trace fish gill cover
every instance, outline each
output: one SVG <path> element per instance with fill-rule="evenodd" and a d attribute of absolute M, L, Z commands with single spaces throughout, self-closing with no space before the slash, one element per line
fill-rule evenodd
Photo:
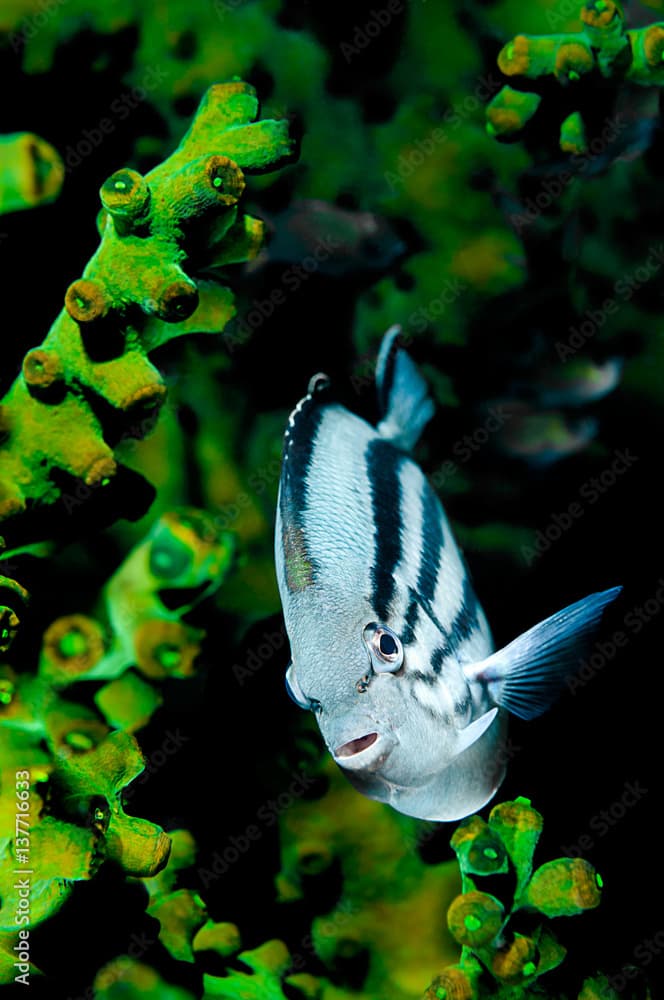
<path fill-rule="evenodd" d="M 0 425 L 0 992 L 49 1000 L 238 998 L 360 1000 L 548 997 L 656 1000 L 664 983 L 657 680 L 664 592 L 658 459 L 662 432 L 663 145 L 660 111 L 664 38 L 662 3 L 561 0 L 309 4 L 294 0 L 118 1 L 92 6 L 79 0 L 12 0 L 0 9 L 0 213 L 4 330 Z M 381 336 L 395 322 L 437 405 L 415 456 L 444 505 L 499 648 L 553 611 L 619 583 L 624 591 L 581 656 L 558 704 L 534 723 L 512 720 L 490 763 L 506 777 L 493 802 L 456 825 L 416 820 L 359 794 L 325 752 L 315 722 L 289 702 L 283 682 L 290 654 L 278 596 L 272 542 L 284 431 L 314 372 L 330 375 L 329 398 L 376 425 L 375 368 Z M 340 632 L 322 626 L 315 652 L 333 670 Z"/>

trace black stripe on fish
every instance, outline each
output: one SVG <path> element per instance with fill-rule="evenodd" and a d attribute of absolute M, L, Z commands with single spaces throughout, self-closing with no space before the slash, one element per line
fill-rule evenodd
<path fill-rule="evenodd" d="M 412 683 L 410 689 L 411 696 L 417 703 L 420 709 L 437 722 L 440 722 L 443 717 L 440 711 L 438 711 L 425 700 L 421 700 L 418 695 L 416 683 Z M 438 679 L 429 674 L 425 674 L 417 670 L 412 676 L 413 680 L 421 682 L 427 687 L 432 687 L 438 685 Z"/>
<path fill-rule="evenodd" d="M 402 523 L 401 504 L 402 494 L 399 472 L 402 459 L 398 451 L 388 442 L 381 439 L 371 439 L 364 454 L 370 487 L 374 528 L 375 548 L 374 563 L 371 571 L 372 593 L 372 604 L 380 621 L 388 620 L 391 603 L 395 595 L 396 585 L 394 573 L 402 554 Z"/>
<path fill-rule="evenodd" d="M 436 590 L 442 550 L 444 543 L 440 506 L 437 497 L 426 481 L 423 486 L 422 501 L 422 528 L 421 555 L 417 586 L 419 595 L 424 602 L 429 604 L 433 601 Z"/>
<path fill-rule="evenodd" d="M 439 647 L 433 651 L 431 658 L 431 664 L 434 674 L 440 674 L 443 661 L 445 657 L 445 649 Z"/>
<path fill-rule="evenodd" d="M 417 596 L 413 590 L 409 587 L 409 602 L 404 621 L 404 627 L 401 634 L 401 642 L 404 647 L 412 644 L 415 638 L 415 628 L 419 614 L 419 602 Z"/>
<path fill-rule="evenodd" d="M 479 628 L 478 611 L 478 603 L 470 579 L 466 577 L 464 584 L 462 605 L 450 626 L 447 630 L 439 626 L 445 638 L 445 644 L 434 651 L 431 657 L 431 662 L 434 673 L 439 674 L 445 658 L 453 655 L 464 640 L 468 639 L 476 628 Z"/>
<path fill-rule="evenodd" d="M 434 686 L 438 684 L 438 678 L 429 673 L 425 673 L 421 671 L 417 670 L 409 673 L 409 680 L 411 677 L 413 681 L 420 681 L 429 686 Z"/>
<path fill-rule="evenodd" d="M 465 577 L 464 586 L 463 602 L 460 610 L 453 622 L 450 631 L 450 638 L 455 648 L 471 636 L 474 630 L 479 627 L 477 598 L 469 578 Z"/>
<path fill-rule="evenodd" d="M 282 485 L 280 501 L 280 510 L 282 521 L 282 540 L 287 587 L 290 592 L 300 592 L 314 582 L 316 566 L 306 547 L 305 513 L 308 495 L 308 485 L 309 471 L 324 413 L 318 399 L 308 395 L 298 405 L 290 416 L 284 439 L 284 454 L 282 466 Z"/>
<path fill-rule="evenodd" d="M 440 632 L 444 640 L 443 644 L 432 651 L 430 662 L 433 673 L 432 677 L 438 677 L 441 673 L 444 661 L 449 657 L 453 656 L 461 642 L 470 637 L 474 629 L 480 625 L 477 615 L 478 606 L 476 597 L 469 579 L 467 576 L 464 583 L 463 603 L 449 629 L 445 629 L 439 621 L 428 603 L 424 605 L 426 612 Z"/>

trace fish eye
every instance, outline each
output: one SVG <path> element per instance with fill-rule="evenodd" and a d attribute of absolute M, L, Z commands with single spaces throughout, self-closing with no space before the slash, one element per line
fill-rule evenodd
<path fill-rule="evenodd" d="M 387 658 L 396 655 L 398 652 L 398 647 L 395 638 L 388 633 L 383 633 L 380 637 L 378 645 L 380 653 Z"/>
<path fill-rule="evenodd" d="M 285 683 L 287 692 L 296 705 L 302 709 L 315 711 L 320 708 L 320 703 L 305 696 L 302 691 L 294 671 L 292 663 L 288 669 L 285 676 Z"/>
<path fill-rule="evenodd" d="M 401 668 L 403 661 L 403 649 L 400 639 L 389 627 L 376 623 L 371 623 L 364 631 L 364 638 L 368 645 L 374 671 L 378 673 L 387 672 L 396 672 Z"/>

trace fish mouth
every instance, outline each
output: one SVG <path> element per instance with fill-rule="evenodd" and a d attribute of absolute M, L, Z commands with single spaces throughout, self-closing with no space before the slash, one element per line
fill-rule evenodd
<path fill-rule="evenodd" d="M 377 732 L 373 732 L 366 735 L 348 742 L 337 748 L 333 755 L 337 758 L 344 759 L 356 756 L 375 744 L 379 737 Z"/>
<path fill-rule="evenodd" d="M 332 753 L 337 765 L 343 769 L 354 771 L 374 771 L 380 768 L 396 745 L 396 741 L 390 734 L 373 731 L 338 746 Z"/>

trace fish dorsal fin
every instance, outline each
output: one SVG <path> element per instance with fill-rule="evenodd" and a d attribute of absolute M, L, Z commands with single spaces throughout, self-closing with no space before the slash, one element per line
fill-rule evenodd
<path fill-rule="evenodd" d="M 480 738 L 493 722 L 499 710 L 494 707 L 459 732 L 455 746 L 455 755 L 460 754 Z"/>
<path fill-rule="evenodd" d="M 401 449 L 409 451 L 413 448 L 426 424 L 434 414 L 434 405 L 428 393 L 428 387 L 411 358 L 397 343 L 402 329 L 396 324 L 390 328 L 383 337 L 376 366 L 376 380 L 379 404 L 382 418 L 377 427 L 378 433 Z"/>
<path fill-rule="evenodd" d="M 493 701 L 523 719 L 532 719 L 543 713 L 558 696 L 567 678 L 576 672 L 606 606 L 617 597 L 622 588 L 617 587 L 593 594 L 559 611 L 524 633 L 505 647 L 478 663 L 464 666 L 464 672 L 468 680 L 486 684 Z"/>

